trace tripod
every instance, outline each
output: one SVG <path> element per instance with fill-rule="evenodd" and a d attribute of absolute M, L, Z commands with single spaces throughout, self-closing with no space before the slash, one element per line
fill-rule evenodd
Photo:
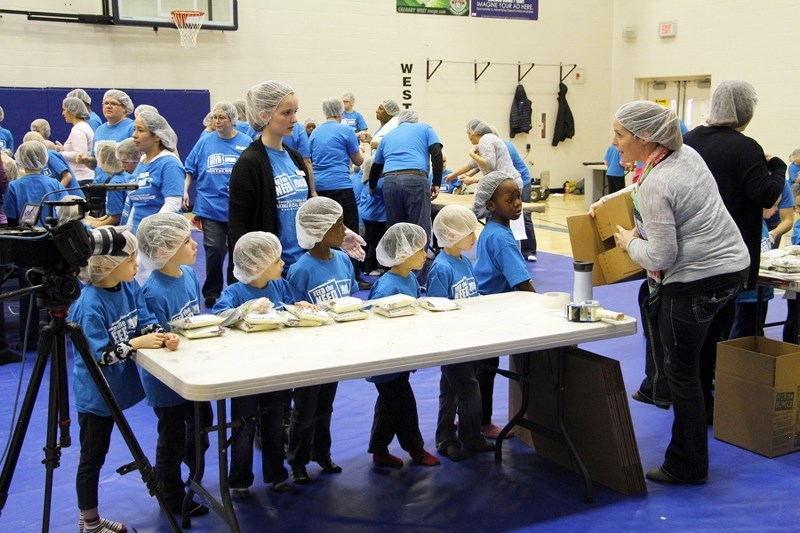
<path fill-rule="evenodd" d="M 61 448 L 70 446 L 69 425 L 68 385 L 66 371 L 66 335 L 69 334 L 76 351 L 80 354 L 112 417 L 134 459 L 134 466 L 139 470 L 151 496 L 155 496 L 173 531 L 181 531 L 163 497 L 160 484 L 150 463 L 144 454 L 90 349 L 87 338 L 78 324 L 67 320 L 70 304 L 80 289 L 73 280 L 61 278 L 55 284 L 57 289 L 65 290 L 68 297 L 53 295 L 54 280 L 32 287 L 19 290 L 3 295 L 3 299 L 24 295 L 35 291 L 46 296 L 38 298 L 39 305 L 47 309 L 52 320 L 42 328 L 36 359 L 17 423 L 14 428 L 7 458 L 0 475 L 0 512 L 4 508 L 8 497 L 8 491 L 16 466 L 48 360 L 51 366 L 46 442 L 44 463 L 46 471 L 42 525 L 42 532 L 49 531 L 52 496 L 53 470 L 60 466 Z M 55 440 L 59 431 L 60 437 L 58 445 Z M 76 286 L 70 288 L 70 282 Z"/>

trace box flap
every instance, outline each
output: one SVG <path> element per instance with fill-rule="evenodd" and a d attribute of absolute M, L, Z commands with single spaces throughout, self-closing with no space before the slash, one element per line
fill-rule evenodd
<path fill-rule="evenodd" d="M 717 349 L 717 359 L 716 368 L 717 372 L 739 377 L 744 380 L 763 384 L 771 387 L 779 383 L 796 381 L 800 380 L 800 346 L 763 337 L 746 337 L 719 343 Z"/>
<path fill-rule="evenodd" d="M 595 221 L 598 234 L 601 240 L 612 238 L 617 231 L 617 224 L 629 230 L 634 227 L 633 210 L 633 201 L 630 193 L 627 193 L 608 199 L 595 210 Z"/>
<path fill-rule="evenodd" d="M 620 248 L 615 247 L 598 254 L 598 261 L 606 283 L 613 283 L 630 277 L 637 274 L 642 271 L 642 267 L 633 261 L 627 253 Z"/>

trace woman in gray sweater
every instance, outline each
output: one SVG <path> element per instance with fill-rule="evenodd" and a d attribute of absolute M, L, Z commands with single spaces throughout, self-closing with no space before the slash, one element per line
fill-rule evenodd
<path fill-rule="evenodd" d="M 649 303 L 650 311 L 657 316 L 658 334 L 665 352 L 665 369 L 670 389 L 674 411 L 672 434 L 663 465 L 645 473 L 649 480 L 666 483 L 704 483 L 708 475 L 708 454 L 706 410 L 700 378 L 700 353 L 710 322 L 722 306 L 734 298 L 746 278 L 749 265 L 748 251 L 734 222 L 721 200 L 714 178 L 701 157 L 690 147 L 683 145 L 678 119 L 672 111 L 649 101 L 635 101 L 622 106 L 617 110 L 613 124 L 614 140 L 623 161 L 644 161 L 643 173 L 637 183 L 614 194 L 633 193 L 635 228 L 618 228 L 614 242 L 647 271 L 650 294 Z"/>

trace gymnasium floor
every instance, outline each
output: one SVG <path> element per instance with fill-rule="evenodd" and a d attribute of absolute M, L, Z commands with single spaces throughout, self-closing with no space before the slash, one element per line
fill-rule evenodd
<path fill-rule="evenodd" d="M 345 471 L 336 475 L 322 475 L 314 463 L 308 468 L 314 483 L 307 486 L 292 485 L 288 494 L 273 494 L 257 479 L 249 501 L 235 503 L 242 531 L 316 531 L 349 532 L 398 531 L 747 531 L 797 531 L 800 513 L 796 500 L 800 468 L 800 453 L 768 459 L 709 437 L 711 468 L 709 483 L 699 486 L 665 486 L 647 482 L 648 493 L 627 497 L 594 483 L 594 503 L 584 504 L 580 476 L 542 459 L 517 438 L 505 442 L 503 464 L 496 464 L 491 454 L 483 454 L 455 464 L 443 457 L 441 467 L 427 468 L 407 464 L 400 470 L 374 469 L 366 449 L 376 392 L 371 384 L 360 380 L 340 383 L 333 421 L 333 458 Z M 4 509 L 0 515 L 0 531 L 33 532 L 41 530 L 44 469 L 42 464 L 47 406 L 47 382 L 45 378 Z M 170 529 L 136 472 L 121 477 L 113 471 L 132 459 L 119 434 L 115 434 L 100 484 L 100 514 L 133 526 L 140 532 L 166 532 Z M 572 275 L 564 216 L 582 211 L 583 197 L 566 198 L 555 196 L 548 200 L 548 213 L 535 215 L 540 261 L 528 264 L 538 291 L 571 291 Z M 660 464 L 669 436 L 673 413 L 630 400 L 630 408 L 642 463 L 646 470 Z M 74 479 L 78 456 L 78 422 L 70 428 L 74 445 L 62 451 L 61 467 L 55 470 L 51 530 L 75 532 L 77 515 Z M 582 348 L 620 360 L 628 394 L 636 390 L 642 376 L 644 343 L 641 334 L 614 340 L 585 344 Z M 0 366 L 0 387 L 4 400 L 0 406 L 0 448 L 7 443 L 18 386 L 25 388 L 34 357 L 30 354 L 24 363 Z M 412 375 L 423 435 L 432 451 L 437 407 L 439 370 L 423 369 Z M 150 462 L 154 462 L 155 416 L 143 402 L 124 412 Z M 639 281 L 596 288 L 594 296 L 610 308 L 638 317 L 635 297 Z M 507 384 L 505 378 L 496 378 L 495 421 L 507 419 Z M 223 522 L 212 514 L 192 520 L 192 532 L 226 531 Z M 778 298 L 771 303 L 769 322 L 785 316 L 785 304 Z M 217 460 L 209 453 L 206 480 L 213 485 Z M 767 335 L 779 339 L 780 328 L 771 328 Z M 390 451 L 407 459 L 395 442 Z M 9 331 L 15 331 L 14 319 L 9 317 Z M 261 470 L 257 453 L 255 472 Z"/>

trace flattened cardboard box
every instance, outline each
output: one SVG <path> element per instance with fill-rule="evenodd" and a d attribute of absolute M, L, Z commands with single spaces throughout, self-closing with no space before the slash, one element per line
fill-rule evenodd
<path fill-rule="evenodd" d="M 624 194 L 609 200 L 596 209 L 594 219 L 587 214 L 568 217 L 567 222 L 574 260 L 592 261 L 595 265 L 593 269 L 593 286 L 609 284 L 643 274 L 643 268 L 631 260 L 627 253 L 616 247 L 613 237 L 617 225 L 629 228 L 634 227 L 633 216 L 633 204 L 630 194 Z"/>
<path fill-rule="evenodd" d="M 718 343 L 715 384 L 714 437 L 770 458 L 797 451 L 800 447 L 800 410 L 800 346 L 761 337 L 748 337 Z"/>

